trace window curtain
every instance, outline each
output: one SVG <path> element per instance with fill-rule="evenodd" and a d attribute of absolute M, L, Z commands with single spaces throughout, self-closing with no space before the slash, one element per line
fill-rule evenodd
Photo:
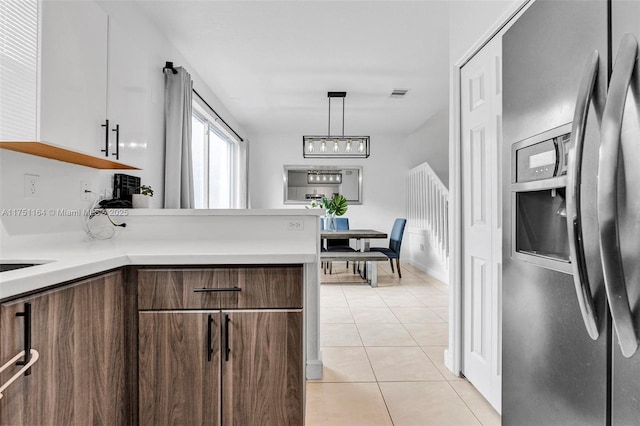
<path fill-rule="evenodd" d="M 177 67 L 175 75 L 171 69 L 164 70 L 165 82 L 165 173 L 164 196 L 164 208 L 180 209 L 194 209 L 194 194 L 191 145 L 192 139 L 192 81 L 189 73 L 183 67 Z"/>

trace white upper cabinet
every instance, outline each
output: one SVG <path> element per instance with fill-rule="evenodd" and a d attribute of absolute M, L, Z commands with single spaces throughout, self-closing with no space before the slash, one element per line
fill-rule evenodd
<path fill-rule="evenodd" d="M 145 50 L 139 41 L 110 17 L 109 24 L 108 51 L 108 84 L 107 113 L 110 123 L 110 154 L 113 160 L 117 158 L 113 154 L 119 153 L 118 160 L 144 169 L 148 142 L 149 90 L 149 83 L 148 74 L 149 60 Z M 119 139 L 118 148 L 115 139 Z"/>
<path fill-rule="evenodd" d="M 41 115 L 40 140 L 87 153 L 96 156 L 104 156 L 106 129 L 103 125 L 107 116 L 107 54 L 108 18 L 106 12 L 93 2 L 53 2 L 45 1 L 40 4 L 42 8 L 41 65 Z"/>
<path fill-rule="evenodd" d="M 0 1 L 0 141 L 37 141 L 37 100 L 38 34 L 38 0 L 22 0 L 20 1 Z"/>
<path fill-rule="evenodd" d="M 46 1 L 42 3 L 41 96 L 41 140 L 87 153 L 94 156 L 143 168 L 147 144 L 148 88 L 147 67 L 148 57 L 142 45 L 122 28 L 96 3 L 91 1 L 51 2 Z"/>

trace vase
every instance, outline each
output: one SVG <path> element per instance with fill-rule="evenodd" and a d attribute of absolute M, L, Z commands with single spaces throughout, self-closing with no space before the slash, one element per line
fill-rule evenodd
<path fill-rule="evenodd" d="M 132 194 L 132 204 L 133 208 L 150 208 L 152 197 L 146 195 L 140 194 Z"/>
<path fill-rule="evenodd" d="M 324 225 L 324 229 L 328 231 L 336 231 L 336 227 L 335 214 L 327 214 L 324 219 L 325 221 Z"/>

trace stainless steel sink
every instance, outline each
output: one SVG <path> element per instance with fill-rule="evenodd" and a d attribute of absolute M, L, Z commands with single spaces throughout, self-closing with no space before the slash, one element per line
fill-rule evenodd
<path fill-rule="evenodd" d="M 30 267 L 35 266 L 42 264 L 43 263 L 0 263 L 0 272 L 10 271 L 12 270 Z"/>

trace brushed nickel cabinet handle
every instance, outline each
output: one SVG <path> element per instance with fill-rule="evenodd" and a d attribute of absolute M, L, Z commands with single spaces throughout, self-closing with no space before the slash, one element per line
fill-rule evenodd
<path fill-rule="evenodd" d="M 598 320 L 589 282 L 584 249 L 581 216 L 581 174 L 584 143 L 588 112 L 598 75 L 599 59 L 599 51 L 594 51 L 587 61 L 582 77 L 576 103 L 571 134 L 571 141 L 568 153 L 567 168 L 566 209 L 567 227 L 570 255 L 573 272 L 573 278 L 579 306 L 586 329 L 590 337 L 594 340 L 599 339 Z"/>
<path fill-rule="evenodd" d="M 626 278 L 624 272 L 619 237 L 618 208 L 618 165 L 622 124 L 626 99 L 638 53 L 638 42 L 632 34 L 626 34 L 621 42 L 611 77 L 609 90 L 603 115 L 598 173 L 597 200 L 599 231 L 605 287 L 615 328 L 623 356 L 629 358 L 637 351 L 638 347 L 626 285 Z"/>

